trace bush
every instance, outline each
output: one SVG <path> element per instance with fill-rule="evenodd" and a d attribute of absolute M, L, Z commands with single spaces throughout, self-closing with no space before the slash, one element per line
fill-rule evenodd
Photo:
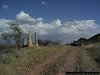
<path fill-rule="evenodd" d="M 90 56 L 98 63 L 100 63 L 100 43 L 94 43 L 96 44 L 91 44 L 93 45 L 89 46 L 86 48 Z"/>
<path fill-rule="evenodd" d="M 61 41 L 57 41 L 47 40 L 38 39 L 38 42 L 40 46 L 44 46 L 53 45 L 58 45 L 62 42 Z"/>

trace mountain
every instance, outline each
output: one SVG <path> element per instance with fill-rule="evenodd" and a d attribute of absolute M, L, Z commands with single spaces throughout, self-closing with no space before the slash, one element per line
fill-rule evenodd
<path fill-rule="evenodd" d="M 97 34 L 93 36 L 88 39 L 87 42 L 94 43 L 96 42 L 100 42 L 100 34 Z"/>
<path fill-rule="evenodd" d="M 78 39 L 78 42 L 86 42 L 88 40 L 85 38 L 82 38 Z"/>
<path fill-rule="evenodd" d="M 97 34 L 93 36 L 88 39 L 84 38 L 81 38 L 76 41 L 78 42 L 83 42 L 85 44 L 97 43 L 100 42 L 100 34 Z"/>

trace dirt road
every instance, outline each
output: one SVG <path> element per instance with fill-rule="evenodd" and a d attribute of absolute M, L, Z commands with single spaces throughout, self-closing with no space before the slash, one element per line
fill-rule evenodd
<path fill-rule="evenodd" d="M 65 75 L 65 72 L 94 72 L 98 71 L 98 70 L 94 61 L 91 60 L 91 59 L 86 52 L 82 47 L 72 47 L 67 50 L 62 50 L 64 51 L 57 53 L 59 54 L 56 54 L 43 62 L 42 64 L 36 65 L 36 68 L 30 73 L 27 75 Z"/>
<path fill-rule="evenodd" d="M 87 55 L 84 49 L 80 47 L 78 47 L 74 48 L 74 49 L 71 53 L 71 55 L 70 53 L 66 60 L 65 64 L 60 68 L 58 73 L 55 75 L 65 75 L 65 72 L 97 72 L 98 70 L 96 67 L 96 66 L 95 62 L 92 61 L 88 55 L 88 53 Z"/>

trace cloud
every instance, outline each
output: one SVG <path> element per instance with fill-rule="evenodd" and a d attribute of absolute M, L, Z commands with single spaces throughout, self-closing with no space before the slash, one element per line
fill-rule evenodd
<path fill-rule="evenodd" d="M 9 27 L 8 23 L 13 22 L 13 20 L 0 19 L 0 34 L 3 32 L 8 32 L 9 31 Z"/>
<path fill-rule="evenodd" d="M 10 7 L 6 4 L 5 4 L 0 7 L 4 9 L 6 9 Z"/>
<path fill-rule="evenodd" d="M 58 19 L 53 21 L 52 20 L 51 25 L 53 25 L 53 27 L 58 27 L 62 25 L 60 20 Z"/>
<path fill-rule="evenodd" d="M 59 19 L 51 21 L 51 23 L 48 23 L 44 22 L 42 18 L 41 17 L 39 18 L 33 18 L 28 14 L 22 11 L 22 13 L 21 11 L 18 15 L 17 13 L 16 20 L 14 21 L 17 21 L 24 32 L 27 34 L 29 30 L 31 30 L 31 34 L 35 34 L 33 33 L 36 32 L 38 33 L 38 37 L 43 39 L 58 40 L 62 40 L 64 42 L 69 42 L 73 40 L 81 38 L 81 37 L 88 38 L 100 32 L 100 26 L 94 22 L 96 21 L 94 20 L 79 20 L 81 21 L 76 20 L 63 22 L 60 20 Z M 8 24 L 6 23 L 13 21 L 13 20 L 0 19 L 0 32 L 8 31 L 9 29 Z"/>
<path fill-rule="evenodd" d="M 1 4 L 1 10 L 4 11 L 8 11 L 9 6 L 7 4 L 3 4 L 2 6 Z"/>
<path fill-rule="evenodd" d="M 34 24 L 35 24 L 39 22 L 43 21 L 43 19 L 41 17 L 36 19 L 31 17 L 29 14 L 25 13 L 23 12 L 25 11 L 21 11 L 18 15 L 17 13 L 16 20 L 16 21 L 20 22 L 22 24 L 31 24 L 29 25 Z"/>
<path fill-rule="evenodd" d="M 46 1 L 42 1 L 41 4 L 42 5 L 47 5 L 47 2 Z"/>

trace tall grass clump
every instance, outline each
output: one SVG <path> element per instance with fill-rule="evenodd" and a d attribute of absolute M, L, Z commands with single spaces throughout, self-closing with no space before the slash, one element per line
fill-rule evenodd
<path fill-rule="evenodd" d="M 99 68 L 100 66 L 99 67 L 100 63 L 100 43 L 96 43 L 94 44 L 88 45 L 87 44 L 86 49 L 88 53 L 92 58 L 98 65 Z"/>

